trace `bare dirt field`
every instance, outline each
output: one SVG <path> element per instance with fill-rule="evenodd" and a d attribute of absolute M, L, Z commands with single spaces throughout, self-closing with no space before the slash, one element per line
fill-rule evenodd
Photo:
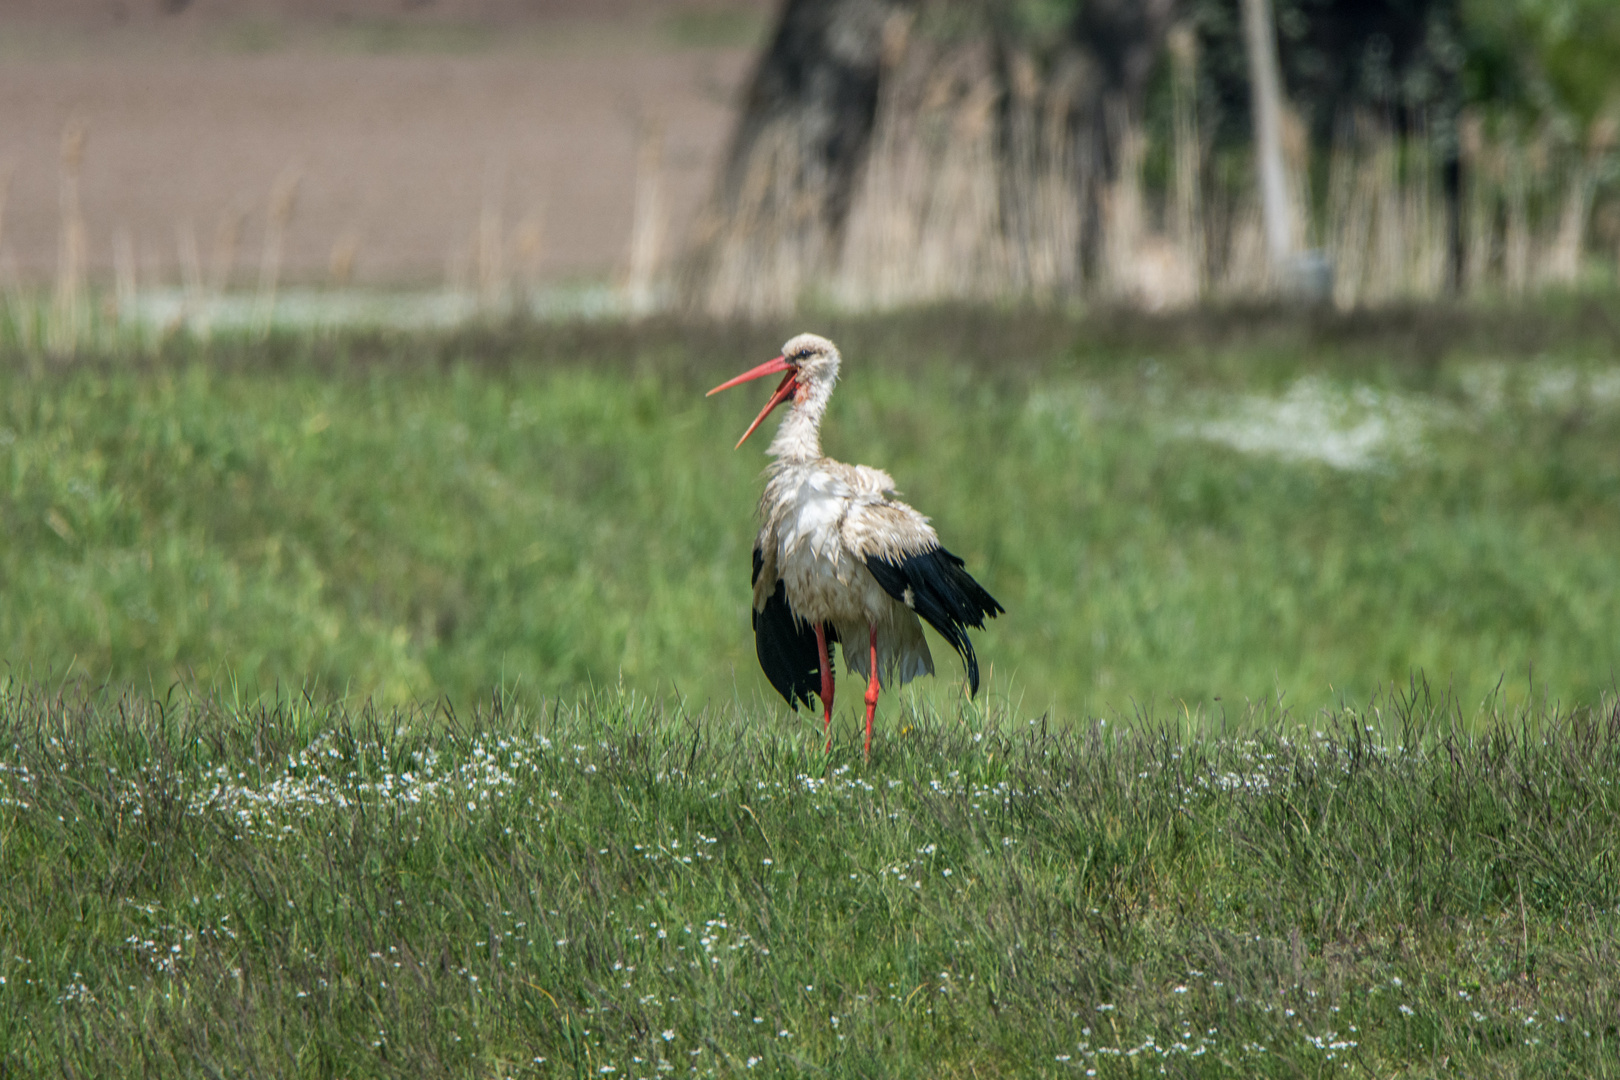
<path fill-rule="evenodd" d="M 674 3 L 545 3 L 359 0 L 346 6 L 264 1 L 13 0 L 0 26 L 0 286 L 45 284 L 56 274 L 71 183 L 64 183 L 64 131 L 83 130 L 78 191 L 90 277 L 109 281 L 119 245 L 133 254 L 141 285 L 179 283 L 188 268 L 213 283 L 250 284 L 258 271 L 275 191 L 292 196 L 285 230 L 283 278 L 313 283 L 342 278 L 364 285 L 429 285 L 477 272 L 493 241 L 505 272 L 551 280 L 621 274 L 628 257 L 639 148 L 659 142 L 664 254 L 675 250 L 708 189 L 768 9 L 759 3 L 705 9 Z"/>

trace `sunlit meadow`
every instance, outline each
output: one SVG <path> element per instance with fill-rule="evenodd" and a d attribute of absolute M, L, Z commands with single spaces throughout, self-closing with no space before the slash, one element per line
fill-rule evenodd
<path fill-rule="evenodd" d="M 288 698 L 239 709 L 217 698 L 62 695 L 11 685 L 0 700 L 0 934 L 0 1063 L 22 1075 L 613 1076 L 982 1076 L 1613 1075 L 1620 1067 L 1620 868 L 1612 838 L 1620 824 L 1620 712 L 1497 711 L 1464 729 L 1452 704 L 1419 688 L 1304 723 L 1272 710 L 1243 717 L 1242 732 L 1175 734 L 1174 725 L 1025 721 L 1005 713 L 898 711 L 868 762 L 849 740 L 828 757 L 815 730 L 786 728 L 755 709 L 672 710 L 627 691 L 588 695 L 532 711 L 500 698 L 469 714 L 389 712 Z"/>
<path fill-rule="evenodd" d="M 1305 708 L 1366 696 L 1418 673 L 1475 706 L 1493 691 L 1523 701 L 1538 683 L 1567 703 L 1592 702 L 1613 680 L 1620 593 L 1613 540 L 1620 523 L 1620 371 L 1613 329 L 1599 316 L 1525 313 L 1537 331 L 1455 315 L 1322 326 L 1267 314 L 1128 331 L 1098 320 L 984 312 L 817 325 L 844 341 L 847 365 L 824 432 L 830 454 L 885 467 L 1009 612 L 977 637 L 992 697 L 1071 718 L 1156 702 L 1215 713 L 1276 696 Z M 519 326 L 453 334 L 368 334 L 187 341 L 62 363 L 15 357 L 0 369 L 1 640 L 13 672 L 153 685 L 229 683 L 238 696 L 309 685 L 393 702 L 480 699 L 497 686 L 529 702 L 620 682 L 695 705 L 775 700 L 754 661 L 748 614 L 749 557 L 766 435 L 731 449 L 764 396 L 745 387 L 706 401 L 703 389 L 773 354 L 786 330 L 635 326 Z M 935 639 L 940 676 L 924 694 L 947 707 L 962 691 L 956 659 Z"/>
<path fill-rule="evenodd" d="M 840 457 L 884 465 L 1009 611 L 978 636 L 987 688 L 970 704 L 942 644 L 933 688 L 885 694 L 871 760 L 858 751 L 859 680 L 844 684 L 833 753 L 823 752 L 819 717 L 789 713 L 758 674 L 748 630 L 748 564 L 762 447 L 731 448 L 760 398 L 702 390 L 769 355 L 788 331 L 660 323 L 497 327 L 446 333 L 179 337 L 67 359 L 14 350 L 0 379 L 0 1074 L 218 1076 L 1023 1076 L 1620 1075 L 1620 717 L 1613 693 L 1620 523 L 1620 337 L 1602 308 L 1497 315 L 1435 311 L 1367 319 L 1235 311 L 1158 322 L 1024 313 L 940 313 L 825 324 L 848 357 L 824 441 Z"/>

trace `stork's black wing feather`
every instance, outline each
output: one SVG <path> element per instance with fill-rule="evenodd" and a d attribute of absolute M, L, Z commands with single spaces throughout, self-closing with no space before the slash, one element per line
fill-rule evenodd
<path fill-rule="evenodd" d="M 753 611 L 753 626 L 756 638 L 756 652 L 763 670 L 772 684 L 796 711 L 800 700 L 809 708 L 812 694 L 819 695 L 821 689 L 819 654 L 813 625 L 795 616 L 787 601 L 784 582 L 779 579 L 762 610 Z M 763 555 L 756 546 L 753 555 L 753 580 L 756 584 L 763 565 Z M 826 629 L 830 652 L 836 637 L 829 625 Z"/>
<path fill-rule="evenodd" d="M 947 640 L 962 658 L 967 668 L 971 695 L 977 694 L 979 674 L 976 656 L 966 632 L 968 628 L 983 629 L 985 618 L 1004 612 L 1002 606 L 964 570 L 964 561 L 941 546 L 895 561 L 874 554 L 865 558 L 865 565 L 886 592 L 912 609 Z"/>

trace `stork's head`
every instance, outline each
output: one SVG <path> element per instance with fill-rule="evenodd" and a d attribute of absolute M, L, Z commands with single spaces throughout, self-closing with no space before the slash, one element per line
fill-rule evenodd
<path fill-rule="evenodd" d="M 776 373 L 785 373 L 775 392 L 738 442 L 739 448 L 776 407 L 786 401 L 791 401 L 796 411 L 811 409 L 818 410 L 823 408 L 837 378 L 840 361 L 839 352 L 832 342 L 815 334 L 805 333 L 792 338 L 785 344 L 781 355 L 727 381 L 709 391 L 708 396 L 742 383 Z"/>

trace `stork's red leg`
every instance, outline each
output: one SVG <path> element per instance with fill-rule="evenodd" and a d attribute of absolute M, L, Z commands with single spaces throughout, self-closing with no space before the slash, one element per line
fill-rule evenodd
<path fill-rule="evenodd" d="M 866 712 L 866 720 L 864 753 L 869 757 L 875 711 L 880 689 L 878 670 L 878 659 L 876 637 L 876 627 L 874 623 L 870 630 L 870 662 L 868 686 L 865 694 Z"/>
<path fill-rule="evenodd" d="M 830 732 L 830 726 L 834 695 L 834 677 L 830 663 L 825 624 L 817 623 L 814 627 L 818 650 L 818 657 L 821 685 L 820 695 L 824 708 L 824 728 L 827 738 L 826 750 L 830 753 L 832 746 Z"/>

